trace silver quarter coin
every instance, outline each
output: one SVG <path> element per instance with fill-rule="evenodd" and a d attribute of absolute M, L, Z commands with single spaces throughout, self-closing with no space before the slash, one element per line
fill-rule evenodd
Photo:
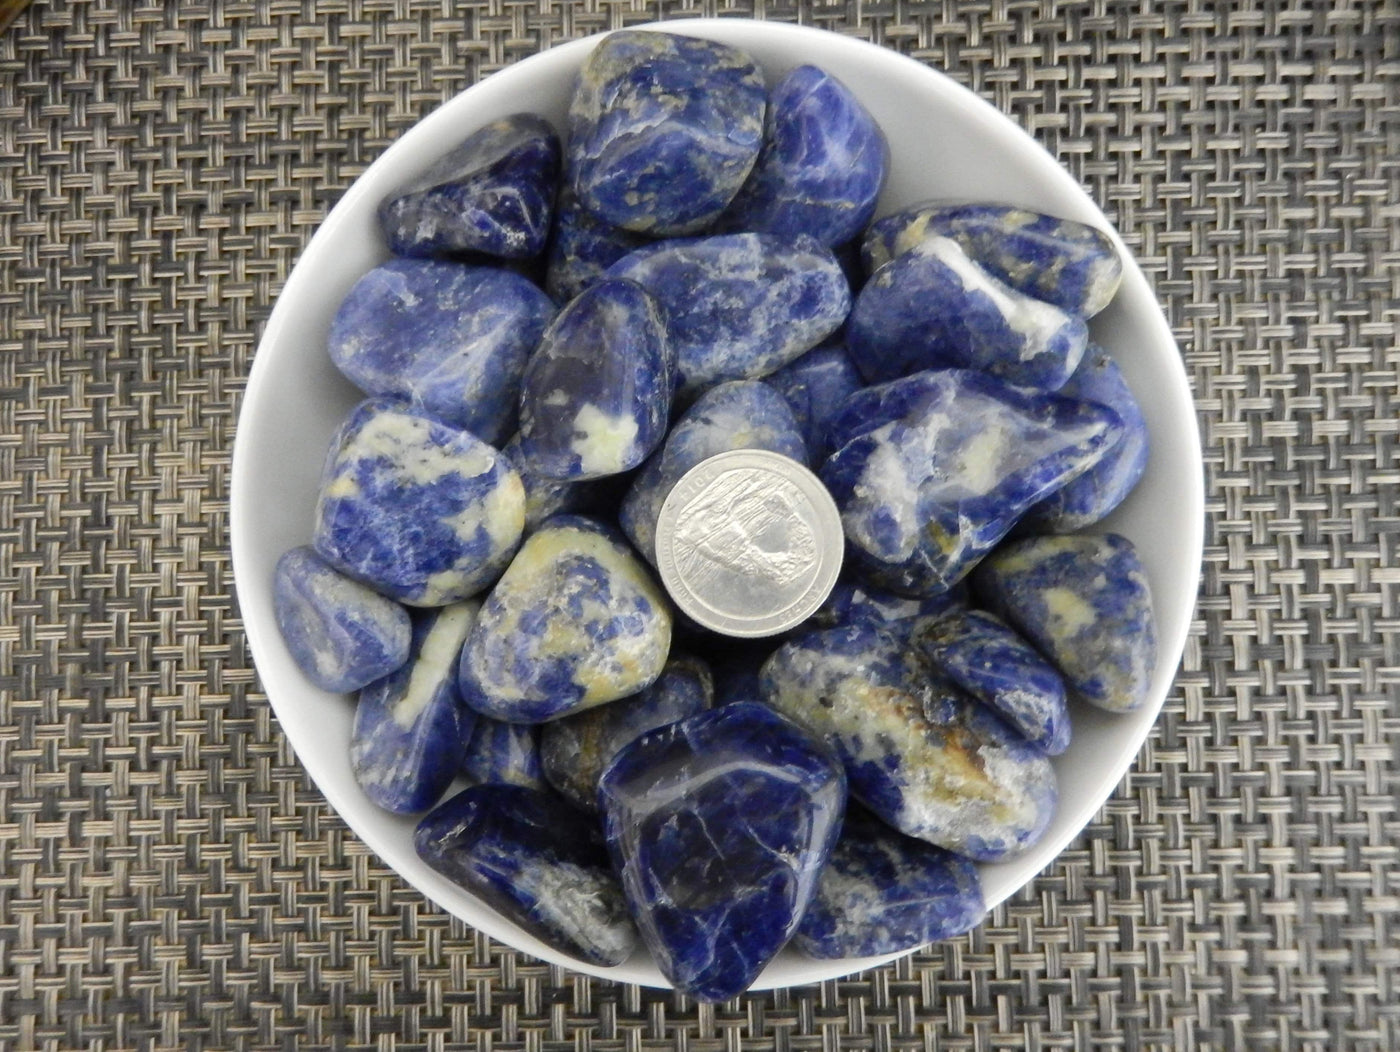
<path fill-rule="evenodd" d="M 737 450 L 712 456 L 683 475 L 664 501 L 656 529 L 657 565 L 663 584 L 680 609 L 705 628 L 734 637 L 762 637 L 782 632 L 810 616 L 828 596 L 839 574 L 844 548 L 842 527 L 835 503 L 818 478 L 802 465 L 784 455 L 762 450 Z"/>

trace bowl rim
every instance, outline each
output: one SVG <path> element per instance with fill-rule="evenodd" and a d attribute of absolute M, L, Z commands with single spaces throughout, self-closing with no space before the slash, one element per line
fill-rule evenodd
<path fill-rule="evenodd" d="M 249 581 L 254 532 L 244 513 L 256 499 L 257 481 L 248 443 L 240 440 L 242 426 L 271 383 L 272 359 L 297 296 L 307 295 L 314 265 L 331 247 L 366 195 L 384 193 L 375 181 L 402 157 L 456 127 L 487 90 L 506 93 L 513 82 L 568 71 L 608 33 L 601 33 L 548 48 L 484 77 L 405 130 L 345 191 L 300 253 L 277 299 L 260 339 L 242 396 L 234 436 L 229 505 L 230 544 L 236 604 L 260 683 L 298 759 L 342 821 L 402 879 L 431 902 L 493 938 L 546 961 L 598 977 L 664 988 L 670 987 L 646 953 L 614 968 L 595 967 L 554 950 L 470 895 L 478 914 L 451 900 L 465 894 L 431 872 L 411 874 L 393 860 L 399 851 L 359 819 L 359 809 L 373 805 L 333 790 L 319 773 L 324 763 L 288 732 L 277 697 L 279 687 L 263 674 L 273 647 L 282 646 L 273 617 L 248 617 L 240 596 L 266 591 L 270 584 Z M 879 45 L 818 28 L 751 19 L 713 18 L 654 22 L 627 28 L 707 37 L 746 48 L 756 36 L 761 43 L 778 43 L 801 54 L 837 51 L 889 65 L 890 75 L 904 77 L 990 135 L 1011 138 L 1036 178 L 1048 180 L 1056 192 L 1077 199 L 1077 208 L 1109 235 L 1124 263 L 1123 284 L 1115 298 L 1150 304 L 1156 338 L 1176 347 L 1175 339 L 1146 278 L 1116 229 L 1085 190 L 1053 156 L 1012 118 L 941 71 Z M 1158 671 L 1147 706 L 1115 719 L 1125 722 L 1128 746 L 1108 764 L 1101 781 L 1107 788 L 1094 799 L 1080 804 L 1058 835 L 1046 837 L 1021 859 L 990 868 L 1017 871 L 987 892 L 988 910 L 1031 882 L 1077 837 L 1118 786 L 1139 755 L 1170 690 L 1187 642 L 1197 596 L 1192 588 L 1189 606 L 1175 610 L 1165 633 L 1159 610 Z M 1204 539 L 1204 477 L 1194 403 L 1183 362 L 1164 388 L 1151 392 L 1167 416 L 1191 421 L 1173 439 L 1184 443 L 1190 477 L 1180 494 L 1186 533 L 1176 546 L 1187 553 L 1198 586 Z M 772 962 L 749 989 L 756 991 L 837 978 L 903 958 L 919 948 L 873 957 L 821 961 L 796 958 Z"/>

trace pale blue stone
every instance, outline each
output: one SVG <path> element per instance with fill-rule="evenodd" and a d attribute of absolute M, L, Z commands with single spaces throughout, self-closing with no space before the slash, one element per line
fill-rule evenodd
<path fill-rule="evenodd" d="M 669 651 L 672 623 L 669 601 L 644 565 L 612 530 L 582 516 L 558 516 L 544 523 L 524 544 L 485 602 L 477 625 L 463 653 L 460 683 L 466 702 L 484 715 L 509 722 L 538 723 L 626 697 L 647 687 L 662 673 Z"/>
<path fill-rule="evenodd" d="M 550 794 L 515 785 L 489 784 L 474 786 L 450 798 L 421 820 L 413 837 L 417 852 L 431 868 L 458 884 L 548 946 L 593 965 L 615 966 L 629 958 L 636 943 L 636 931 L 597 825 Z"/>
<path fill-rule="evenodd" d="M 1020 635 L 995 616 L 985 611 L 969 610 L 920 621 L 911 636 L 911 644 L 921 650 L 946 677 L 992 708 L 1034 745 L 1051 755 L 1063 753 L 1071 741 L 1071 725 L 1066 706 L 1066 685 L 1057 671 Z"/>
<path fill-rule="evenodd" d="M 518 260 L 542 253 L 548 236 L 560 166 L 560 143 L 550 123 L 535 114 L 510 115 L 485 125 L 432 165 L 423 175 L 396 190 L 379 206 L 379 220 L 392 252 L 399 256 L 448 258 L 470 252 Z"/>
<path fill-rule="evenodd" d="M 532 475 L 573 482 L 621 473 L 640 465 L 665 436 L 674 384 L 674 356 L 657 303 L 642 287 L 630 281 L 610 279 L 594 284 L 564 308 L 546 330 L 528 362 L 522 382 L 520 421 L 520 452 Z"/>
<path fill-rule="evenodd" d="M 475 783 L 491 783 L 510 784 L 541 790 L 549 789 L 542 772 L 538 726 L 508 723 L 478 715 L 469 736 L 463 740 L 463 749 L 459 768 L 460 774 Z"/>
<path fill-rule="evenodd" d="M 475 715 L 464 707 L 456 687 L 456 668 L 461 648 L 477 617 L 478 603 L 471 601 L 420 614 L 414 628 L 413 658 L 403 668 L 361 690 L 352 729 L 350 763 L 357 781 L 371 801 L 394 813 L 416 813 L 431 807 L 448 787 L 459 769 L 461 743 L 475 721 Z"/>
<path fill-rule="evenodd" d="M 964 608 L 967 603 L 967 589 L 962 583 L 945 592 L 930 598 L 910 598 L 878 590 L 853 581 L 839 581 L 820 608 L 800 627 L 806 630 L 861 624 L 882 629 L 897 639 L 906 640 L 922 620 L 937 617 Z"/>
<path fill-rule="evenodd" d="M 816 468 L 828 453 L 828 426 L 846 399 L 865 385 L 841 343 L 816 348 L 765 378 L 765 382 L 780 392 L 792 408 L 805 442 L 812 467 Z"/>
<path fill-rule="evenodd" d="M 609 848 L 639 931 L 663 974 L 680 992 L 705 1002 L 724 1001 L 744 991 L 790 938 L 805 911 L 840 826 L 847 791 L 840 765 L 821 742 L 762 705 L 741 703 L 702 713 L 641 735 L 619 753 L 605 771 L 599 791 Z"/>
<path fill-rule="evenodd" d="M 888 150 L 884 136 L 871 115 L 843 83 L 814 65 L 803 65 L 786 74 L 772 90 L 766 122 L 764 145 L 755 168 L 720 222 L 721 229 L 788 235 L 807 234 L 832 248 L 859 236 L 873 215 L 886 173 Z"/>
<path fill-rule="evenodd" d="M 550 296 L 561 305 L 567 303 L 601 278 L 609 267 L 633 251 L 651 243 L 652 238 L 614 227 L 584 208 L 566 183 L 560 190 L 553 231 L 549 248 L 545 287 Z"/>
<path fill-rule="evenodd" d="M 1080 530 L 1101 520 L 1117 508 L 1138 483 L 1146 469 L 1149 451 L 1148 432 L 1142 411 L 1113 359 L 1101 348 L 1092 346 L 1059 394 L 1106 406 L 1116 413 L 1125 426 L 1123 434 L 1093 467 L 1053 493 L 1030 510 L 1018 525 L 1018 529 L 1034 533 L 1066 533 Z"/>
<path fill-rule="evenodd" d="M 852 395 L 830 426 L 833 441 L 841 444 L 819 473 L 840 509 L 853 569 L 874 586 L 910 596 L 934 596 L 954 585 L 1007 534 L 1021 514 L 1052 491 L 1092 466 L 1123 430 L 1115 414 L 1102 406 L 1009 386 L 984 373 L 961 370 L 927 371 Z"/>
<path fill-rule="evenodd" d="M 655 564 L 655 527 L 667 494 L 687 471 L 718 453 L 736 449 L 763 449 L 785 455 L 805 465 L 808 453 L 789 405 L 778 391 L 759 381 L 732 381 L 709 389 L 676 423 L 661 449 L 646 462 L 622 502 L 619 524 L 646 559 Z"/>
<path fill-rule="evenodd" d="M 845 335 L 850 355 L 868 382 L 889 381 L 922 369 L 971 368 L 991 372 L 1010 383 L 1050 390 L 1060 388 L 1077 366 L 1088 342 L 1086 321 L 1012 289 L 970 260 L 958 243 L 948 238 L 932 238 L 922 241 L 877 270 L 862 289 L 851 312 Z"/>
<path fill-rule="evenodd" d="M 862 624 L 803 635 L 782 645 L 763 667 L 764 701 L 833 747 L 845 766 L 851 794 L 896 829 L 981 862 L 1015 858 L 1037 841 L 1047 828 L 1057 801 L 1056 781 L 1048 758 L 988 709 L 943 678 L 922 655 L 881 630 Z"/>
<path fill-rule="evenodd" d="M 691 656 L 673 656 L 656 682 L 635 695 L 545 724 L 540 730 L 540 754 L 544 776 L 555 789 L 581 809 L 598 811 L 597 788 L 604 768 L 621 749 L 643 733 L 709 709 L 714 694 L 710 670 L 704 662 Z"/>
<path fill-rule="evenodd" d="M 472 596 L 489 585 L 504 568 L 520 540 L 524 521 L 524 487 L 515 471 L 496 449 L 464 431 L 457 431 L 421 413 L 387 400 L 369 400 L 356 407 L 333 439 L 316 506 L 313 547 L 330 565 L 390 597 L 412 606 L 439 606 Z"/>
<path fill-rule="evenodd" d="M 342 302 L 332 323 L 328 344 L 332 361 L 352 382 L 371 395 L 393 396 L 414 404 L 445 424 L 471 432 L 485 442 L 502 442 L 515 427 L 521 379 L 527 361 L 556 310 L 552 301 L 529 280 L 503 269 L 443 261 L 396 259 L 373 269 L 355 284 Z"/>
<path fill-rule="evenodd" d="M 746 53 L 718 42 L 657 32 L 623 30 L 607 35 L 585 60 L 569 110 L 568 177 L 583 206 L 615 226 L 662 237 L 696 233 L 716 220 L 747 178 L 761 147 L 767 94 L 761 70 Z"/>
<path fill-rule="evenodd" d="M 1105 536 L 1057 536 L 1032 538 L 1008 544 L 988 558 L 976 573 L 972 584 L 986 604 L 1019 631 L 1063 673 L 1072 697 L 1109 712 L 1127 712 L 1146 704 L 1157 659 L 1157 641 L 1152 602 L 1146 573 L 1130 540 L 1110 533 Z"/>
<path fill-rule="evenodd" d="M 317 687 L 332 692 L 351 692 L 392 673 L 409 659 L 412 628 L 408 612 L 401 606 L 333 569 L 308 546 L 288 550 L 277 562 L 274 579 L 274 603 L 276 618 L 284 640 L 297 665 Z"/>
<path fill-rule="evenodd" d="M 1091 226 L 1013 206 L 993 204 L 933 204 L 913 207 L 876 221 L 866 234 L 863 252 L 868 272 L 872 273 L 890 260 L 932 237 L 949 237 L 958 242 L 970 257 L 1011 287 L 1082 317 L 1091 317 L 1110 303 L 1122 279 L 1122 262 L 1109 235 Z"/>
<path fill-rule="evenodd" d="M 971 861 L 920 840 L 901 835 L 854 803 L 848 808 L 840 838 L 818 882 L 817 891 L 792 941 L 794 948 L 808 957 L 827 959 L 874 956 L 909 950 L 969 931 L 980 923 L 986 912 L 977 866 Z"/>
<path fill-rule="evenodd" d="M 721 380 L 762 378 L 801 356 L 838 329 L 851 309 L 850 291 L 838 262 L 829 250 L 807 236 L 786 237 L 764 234 L 737 234 L 662 242 L 635 251 L 609 268 L 608 276 L 631 279 L 644 287 L 662 304 L 668 336 L 675 349 L 679 392 L 689 397 Z"/>

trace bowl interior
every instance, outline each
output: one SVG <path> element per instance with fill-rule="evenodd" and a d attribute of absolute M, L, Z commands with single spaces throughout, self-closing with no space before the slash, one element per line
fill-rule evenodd
<path fill-rule="evenodd" d="M 317 690 L 303 677 L 282 642 L 275 623 L 271 587 L 276 559 L 286 550 L 309 541 L 317 484 L 331 434 L 361 396 L 334 368 L 325 350 L 330 321 L 344 294 L 362 274 L 389 256 L 375 224 L 375 206 L 384 195 L 486 122 L 517 111 L 537 111 L 563 130 L 571 82 L 595 38 L 568 43 L 507 68 L 461 94 L 410 130 L 353 185 L 310 242 L 281 294 L 256 355 L 238 421 L 231 499 L 232 546 L 239 602 L 253 656 L 267 695 L 298 756 L 331 803 L 358 835 L 424 895 L 486 934 L 538 957 L 610 979 L 668 986 L 644 949 L 616 969 L 588 966 L 547 947 L 421 863 L 411 845 L 414 820 L 390 815 L 371 804 L 355 783 L 348 758 L 353 699 Z M 1132 538 L 1143 557 L 1153 593 L 1162 651 L 1147 706 L 1118 717 L 1082 707 L 1073 710 L 1074 745 L 1055 761 L 1061 795 L 1058 813 L 1044 840 L 1019 860 L 981 868 L 988 905 L 1002 901 L 1048 864 L 1092 817 L 1134 760 L 1172 683 L 1193 612 L 1202 550 L 1202 467 L 1192 402 L 1176 344 L 1145 279 L 1118 240 L 1127 265 L 1122 290 L 1092 325 L 1093 338 L 1112 352 L 1142 403 L 1153 447 L 1144 482 L 1104 526 Z M 657 28 L 716 39 L 747 49 L 763 66 L 771 83 L 795 65 L 814 62 L 847 83 L 878 120 L 891 144 L 891 169 L 879 215 L 931 198 L 1007 202 L 1112 229 L 1081 187 L 1015 123 L 943 75 L 885 49 L 819 30 L 740 20 L 696 20 Z M 900 956 L 814 962 L 787 950 L 758 978 L 755 990 L 832 979 Z"/>

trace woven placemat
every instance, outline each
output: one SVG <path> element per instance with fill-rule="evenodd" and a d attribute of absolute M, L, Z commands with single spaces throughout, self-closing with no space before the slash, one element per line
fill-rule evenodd
<path fill-rule="evenodd" d="M 1215 4 L 1185 0 L 650 4 L 625 0 L 214 0 L 40 0 L 0 38 L 0 1045 L 7 1049 L 326 1048 L 726 1052 L 766 1049 L 1400 1049 L 1400 819 L 1397 815 L 1400 667 L 1400 422 L 1400 6 L 1396 2 Z M 1194 385 L 1205 447 L 1209 518 L 1202 602 L 1177 686 L 1135 769 L 1097 818 L 1046 873 L 969 935 L 853 979 L 699 1008 L 672 994 L 590 980 L 495 945 L 426 903 L 350 835 L 297 765 L 259 691 L 231 594 L 226 505 L 233 424 L 259 330 L 296 255 L 343 189 L 405 128 L 465 85 L 560 40 L 654 19 L 704 13 L 796 20 L 872 40 L 940 67 L 1011 114 L 1071 168 L 1116 222 L 1162 297 Z"/>

